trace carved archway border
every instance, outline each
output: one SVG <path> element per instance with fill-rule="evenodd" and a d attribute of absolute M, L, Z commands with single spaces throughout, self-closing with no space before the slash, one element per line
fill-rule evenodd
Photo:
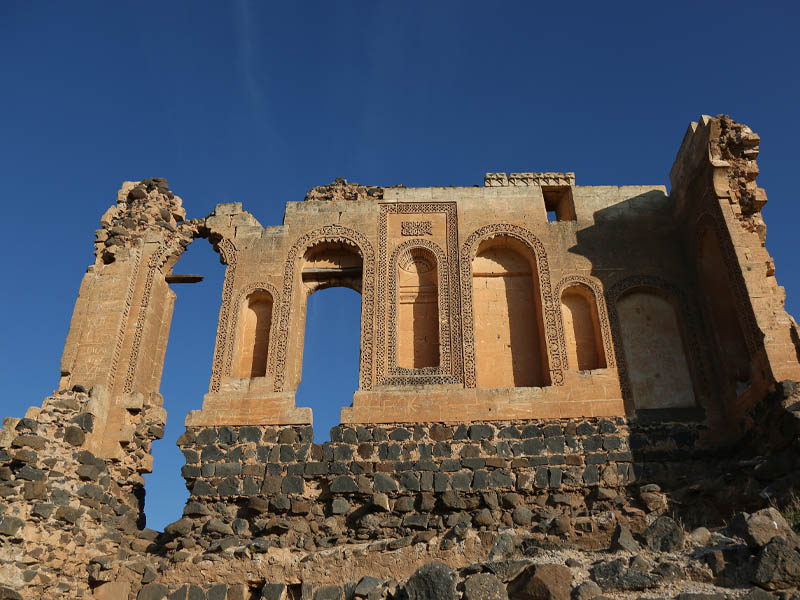
<path fill-rule="evenodd" d="M 361 255 L 363 264 L 362 279 L 361 344 L 359 379 L 359 389 L 368 390 L 372 388 L 373 331 L 374 325 L 375 254 L 371 243 L 362 233 L 340 225 L 327 225 L 309 232 L 300 237 L 289 250 L 284 269 L 278 328 L 278 339 L 274 350 L 275 360 L 273 367 L 275 378 L 274 391 L 279 392 L 284 390 L 288 333 L 292 307 L 293 291 L 298 262 L 309 248 L 321 243 L 330 242 L 346 243 L 356 248 Z"/>
<path fill-rule="evenodd" d="M 224 374 L 229 377 L 232 375 L 232 366 L 238 340 L 240 335 L 238 323 L 244 301 L 253 293 L 259 291 L 267 292 L 272 298 L 273 306 L 270 324 L 270 335 L 268 345 L 266 376 L 272 375 L 274 364 L 273 360 L 274 354 L 276 325 L 278 321 L 276 308 L 280 308 L 280 294 L 272 284 L 261 281 L 247 285 L 237 293 L 230 322 L 230 329 L 231 333 L 228 337 L 228 343 L 225 353 L 226 357 Z"/>
<path fill-rule="evenodd" d="M 474 325 L 473 274 L 472 264 L 481 242 L 498 237 L 511 237 L 521 242 L 532 252 L 535 259 L 543 311 L 543 318 L 551 384 L 557 386 L 564 385 L 562 349 L 565 345 L 562 341 L 564 337 L 561 328 L 561 318 L 557 313 L 551 288 L 549 264 L 546 251 L 541 241 L 529 230 L 513 224 L 500 223 L 487 225 L 478 229 L 469 236 L 461 248 L 460 260 L 461 280 L 461 290 L 464 312 L 463 324 L 465 387 L 475 388 L 477 384 L 476 379 Z"/>
<path fill-rule="evenodd" d="M 148 260 L 146 275 L 132 341 L 126 376 L 123 385 L 123 393 L 132 393 L 134 385 L 139 353 L 146 320 L 147 310 L 149 306 L 152 293 L 153 281 L 157 272 L 161 272 L 164 266 L 171 256 L 183 254 L 184 246 L 177 248 L 167 243 L 161 243 Z M 126 320 L 132 300 L 133 289 L 129 288 L 130 300 L 126 297 L 124 312 Z M 141 251 L 137 252 L 136 274 L 140 264 Z M 116 364 L 112 364 L 112 369 L 116 373 Z M 115 359 L 118 360 L 118 356 L 115 348 Z M 135 282 L 136 278 L 131 278 L 131 282 Z"/>
<path fill-rule="evenodd" d="M 687 352 L 687 361 L 697 394 L 698 405 L 702 405 L 700 399 L 707 402 L 711 394 L 709 367 L 705 358 L 707 354 L 700 340 L 701 328 L 697 308 L 683 289 L 657 276 L 640 274 L 627 277 L 614 284 L 606 292 L 606 300 L 617 362 L 620 385 L 627 414 L 634 414 L 635 409 L 628 369 L 623 346 L 617 304 L 620 298 L 635 289 L 652 290 L 666 295 L 678 304 L 678 312 L 677 317 L 682 331 Z"/>
<path fill-rule="evenodd" d="M 232 240 L 224 239 L 215 247 L 221 256 L 222 261 L 227 265 L 224 280 L 222 297 L 217 332 L 217 338 L 212 365 L 212 374 L 210 388 L 211 393 L 219 393 L 223 369 L 224 356 L 228 345 L 228 341 L 231 336 L 231 330 L 229 324 L 231 308 L 231 301 L 235 282 L 238 259 L 238 251 Z"/>
<path fill-rule="evenodd" d="M 457 207 L 455 202 L 410 202 L 405 203 L 381 204 L 378 219 L 379 247 L 379 268 L 377 280 L 377 319 L 378 325 L 376 346 L 378 350 L 375 356 L 376 370 L 376 380 L 398 385 L 462 383 L 462 360 L 461 299 L 458 290 L 458 236 Z M 387 288 L 389 259 L 388 252 L 387 227 L 389 214 L 432 214 L 441 213 L 445 214 L 446 231 L 446 246 L 445 251 L 447 259 L 441 266 L 442 270 L 448 270 L 450 309 L 450 376 L 430 376 L 424 380 L 418 376 L 407 378 L 386 380 L 389 369 L 387 365 L 388 353 L 385 335 L 388 328 L 386 307 L 390 292 Z"/>
<path fill-rule="evenodd" d="M 610 324 L 606 307 L 605 296 L 602 285 L 599 281 L 585 276 L 576 274 L 563 277 L 556 286 L 555 296 L 561 303 L 563 291 L 571 287 L 582 286 L 588 289 L 593 295 L 598 313 L 602 342 L 605 354 L 606 367 L 611 368 L 616 366 L 615 354 Z M 561 352 L 564 368 L 568 368 L 566 341 L 565 335 L 562 335 L 560 340 L 561 346 Z M 562 322 L 561 332 L 563 332 L 563 310 L 561 316 Z"/>
<path fill-rule="evenodd" d="M 406 241 L 397 246 L 392 253 L 390 260 L 387 286 L 389 295 L 388 344 L 388 376 L 381 376 L 381 384 L 388 385 L 439 384 L 458 383 L 458 377 L 452 373 L 452 352 L 451 297 L 450 280 L 446 254 L 439 245 L 429 240 L 416 238 Z M 437 300 L 439 313 L 440 363 L 438 367 L 418 369 L 402 368 L 397 366 L 397 321 L 398 287 L 397 273 L 399 257 L 404 252 L 416 248 L 423 248 L 431 252 L 437 260 L 438 282 Z"/>
<path fill-rule="evenodd" d="M 730 284 L 730 291 L 733 295 L 735 309 L 740 322 L 747 347 L 751 359 L 758 355 L 762 342 L 763 335 L 757 323 L 741 269 L 730 234 L 720 208 L 712 213 L 708 212 L 702 213 L 695 222 L 695 229 L 692 241 L 693 249 L 693 255 L 698 261 L 700 256 L 700 241 L 702 234 L 709 230 L 713 232 L 720 249 Z"/>

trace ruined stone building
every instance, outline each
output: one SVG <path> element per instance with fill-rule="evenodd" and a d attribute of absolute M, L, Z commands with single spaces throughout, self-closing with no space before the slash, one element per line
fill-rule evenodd
<path fill-rule="evenodd" d="M 61 363 L 59 390 L 21 419 L 6 419 L 0 438 L 0 578 L 5 597 L 192 598 L 350 598 L 364 575 L 407 578 L 423 563 L 438 560 L 454 568 L 484 559 L 502 530 L 532 532 L 595 548 L 610 536 L 596 516 L 608 511 L 644 530 L 646 513 L 683 504 L 686 517 L 724 518 L 731 493 L 723 486 L 685 490 L 759 446 L 759 454 L 774 456 L 769 482 L 788 492 L 795 481 L 793 381 L 800 380 L 800 339 L 765 247 L 764 191 L 756 186 L 759 136 L 726 117 L 704 117 L 688 129 L 670 173 L 671 193 L 663 186 L 582 186 L 574 173 L 487 173 L 484 186 L 419 188 L 366 186 L 339 181 L 312 189 L 303 201 L 287 203 L 283 225 L 261 225 L 240 203 L 220 204 L 205 218 L 187 219 L 180 200 L 161 178 L 125 183 L 95 234 L 95 260 L 83 277 Z M 185 248 L 200 237 L 209 240 L 226 266 L 209 389 L 199 409 L 188 414 L 179 444 L 187 460 L 182 474 L 191 493 L 183 518 L 160 532 L 143 529 L 143 478 L 151 468 L 150 443 L 162 436 L 166 416 L 159 390 L 175 295 L 170 285 L 192 279 L 173 270 Z M 312 444 L 312 410 L 294 402 L 301 375 L 307 299 L 315 289 L 346 286 L 361 293 L 359 385 L 329 443 Z M 733 468 L 740 509 L 757 507 L 758 490 L 748 488 L 752 475 Z M 377 586 L 359 595 L 374 600 L 395 592 Z"/>

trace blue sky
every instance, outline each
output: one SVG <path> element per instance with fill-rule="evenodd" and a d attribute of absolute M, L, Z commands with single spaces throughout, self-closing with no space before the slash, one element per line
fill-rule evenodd
<path fill-rule="evenodd" d="M 91 259 L 93 231 L 122 181 L 164 176 L 184 202 L 190 217 L 205 216 L 219 202 L 241 201 L 264 225 L 281 224 L 284 202 L 301 200 L 308 188 L 342 177 L 367 184 L 420 186 L 481 184 L 485 171 L 575 171 L 578 185 L 668 184 L 668 172 L 688 123 L 703 114 L 728 113 L 762 135 L 759 185 L 767 189 L 768 248 L 776 260 L 778 281 L 787 288 L 789 311 L 800 315 L 800 273 L 796 264 L 797 194 L 800 80 L 800 8 L 793 2 L 612 3 L 342 2 L 238 2 L 1 2 L 0 7 L 0 177 L 4 191 L 6 292 L 0 296 L 2 414 L 19 417 L 57 385 L 60 356 L 81 277 Z M 183 459 L 174 444 L 187 411 L 200 407 L 208 382 L 223 270 L 209 245 L 201 241 L 192 246 L 175 271 L 205 274 L 205 283 L 180 287 L 162 388 L 169 416 L 166 439 L 154 445 L 156 467 L 147 484 L 149 526 L 159 528 L 180 516 L 184 486 L 179 471 Z M 328 429 L 341 406 L 349 404 L 356 384 L 359 295 L 339 288 L 313 295 L 310 302 L 304 374 L 298 405 L 313 406 L 319 428 Z"/>

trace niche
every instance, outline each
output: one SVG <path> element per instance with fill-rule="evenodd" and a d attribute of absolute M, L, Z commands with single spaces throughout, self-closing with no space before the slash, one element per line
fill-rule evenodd
<path fill-rule="evenodd" d="M 618 300 L 616 305 L 631 390 L 636 409 L 658 409 L 684 407 L 694 407 L 696 402 L 677 312 L 671 299 L 653 290 L 635 289 Z"/>
<path fill-rule="evenodd" d="M 591 290 L 582 285 L 575 285 L 565 289 L 562 294 L 561 301 L 562 314 L 567 352 L 568 368 L 581 371 L 605 368 L 606 364 L 595 295 Z"/>
<path fill-rule="evenodd" d="M 267 291 L 256 291 L 249 295 L 242 309 L 237 358 L 235 365 L 235 377 L 240 378 L 262 377 L 266 375 L 269 342 L 273 307 L 273 298 Z"/>
<path fill-rule="evenodd" d="M 721 360 L 727 382 L 739 392 L 747 387 L 746 382 L 750 381 L 750 363 L 749 354 L 734 303 L 734 298 L 728 272 L 722 255 L 717 237 L 713 230 L 707 229 L 701 234 L 699 246 L 698 271 L 700 285 L 707 313 L 710 317 L 716 339 L 715 347 L 721 350 Z"/>
<path fill-rule="evenodd" d="M 416 369 L 438 367 L 440 363 L 439 340 L 438 269 L 435 255 L 427 249 L 417 247 L 405 251 L 398 258 L 397 365 L 401 368 Z"/>
<path fill-rule="evenodd" d="M 552 222 L 559 221 L 571 221 L 576 220 L 576 216 L 571 188 L 568 186 L 543 186 L 542 191 L 545 207 L 547 213 L 548 221 Z"/>
<path fill-rule="evenodd" d="M 549 375 L 537 271 L 534 259 L 529 249 L 515 238 L 499 237 L 482 242 L 473 261 L 473 280 L 475 352 L 477 388 L 541 387 L 549 384 Z"/>

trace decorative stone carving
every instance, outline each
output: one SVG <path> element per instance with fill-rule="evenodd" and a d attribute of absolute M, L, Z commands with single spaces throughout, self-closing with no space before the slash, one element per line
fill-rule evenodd
<path fill-rule="evenodd" d="M 418 237 L 426 235 L 432 235 L 432 222 L 428 221 L 403 221 L 401 224 L 401 233 L 403 236 Z"/>

